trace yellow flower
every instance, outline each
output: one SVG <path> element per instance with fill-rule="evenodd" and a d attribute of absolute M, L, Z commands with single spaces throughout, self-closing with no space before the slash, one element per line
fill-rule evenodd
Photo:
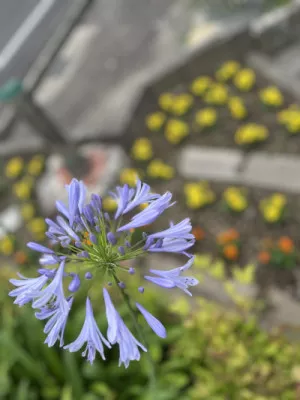
<path fill-rule="evenodd" d="M 133 145 L 132 150 L 132 155 L 135 160 L 142 161 L 146 161 L 152 158 L 153 154 L 152 145 L 149 139 L 145 138 L 138 138 L 140 139 L 136 139 Z"/>
<path fill-rule="evenodd" d="M 172 119 L 168 121 L 165 131 L 165 136 L 168 141 L 173 144 L 179 144 L 189 133 L 189 129 L 188 124 L 180 120 L 176 119 Z"/>
<path fill-rule="evenodd" d="M 263 125 L 261 125 L 253 123 L 249 123 L 244 125 L 239 128 L 238 129 L 235 134 L 235 140 L 237 144 L 243 145 L 247 145 L 259 142 L 263 142 L 264 141 L 268 138 L 269 134 L 268 129 Z"/>
<path fill-rule="evenodd" d="M 41 173 L 44 167 L 44 162 L 45 160 L 43 155 L 36 155 L 32 157 L 32 159 L 28 162 L 27 167 L 27 171 L 29 174 L 30 175 L 35 176 L 39 176 Z"/>
<path fill-rule="evenodd" d="M 104 210 L 110 212 L 115 211 L 117 207 L 117 203 L 116 200 L 111 197 L 105 197 L 103 200 L 103 206 Z"/>
<path fill-rule="evenodd" d="M 217 113 L 215 109 L 211 108 L 205 108 L 200 111 L 197 112 L 195 118 L 197 124 L 201 127 L 205 128 L 214 126 L 217 120 Z"/>
<path fill-rule="evenodd" d="M 216 74 L 216 78 L 220 81 L 225 82 L 233 78 L 234 76 L 240 68 L 240 64 L 236 61 L 227 61 L 217 70 Z"/>
<path fill-rule="evenodd" d="M 231 115 L 234 119 L 242 120 L 243 119 L 247 116 L 247 110 L 242 99 L 238 97 L 231 97 L 228 102 L 228 107 L 230 111 Z"/>
<path fill-rule="evenodd" d="M 39 217 L 32 219 L 27 225 L 27 227 L 29 231 L 33 236 L 35 238 L 39 240 L 41 240 L 45 237 L 46 225 L 44 219 L 40 217 Z"/>
<path fill-rule="evenodd" d="M 178 116 L 181 116 L 185 114 L 189 110 L 193 103 L 193 97 L 189 94 L 183 94 L 175 96 L 174 96 L 172 105 L 171 109 L 172 113 Z"/>
<path fill-rule="evenodd" d="M 160 175 L 160 171 L 163 165 L 163 162 L 160 160 L 156 159 L 152 161 L 151 161 L 147 168 L 147 173 L 150 177 L 155 178 L 159 177 Z"/>
<path fill-rule="evenodd" d="M 283 214 L 286 204 L 287 201 L 285 196 L 279 193 L 276 193 L 262 200 L 261 201 L 259 206 L 262 214 L 265 220 L 270 223 L 277 222 L 282 218 Z"/>
<path fill-rule="evenodd" d="M 29 203 L 26 203 L 22 205 L 21 210 L 21 214 L 24 220 L 27 221 L 31 219 L 32 219 L 35 214 L 35 208 L 33 204 Z"/>
<path fill-rule="evenodd" d="M 6 256 L 9 256 L 13 254 L 14 250 L 14 243 L 11 237 L 7 236 L 0 240 L 0 253 L 1 253 Z"/>
<path fill-rule="evenodd" d="M 158 131 L 163 125 L 165 121 L 166 117 L 164 113 L 160 112 L 156 112 L 147 116 L 146 120 L 146 124 L 149 130 L 154 131 Z"/>
<path fill-rule="evenodd" d="M 256 78 L 255 74 L 253 70 L 248 68 L 244 68 L 246 69 L 241 69 L 236 75 L 234 79 L 234 83 L 237 88 L 242 91 L 248 91 L 252 89 L 255 83 L 256 79 Z"/>
<path fill-rule="evenodd" d="M 203 95 L 207 90 L 211 84 L 212 83 L 212 79 L 208 76 L 200 76 L 193 81 L 190 88 L 191 91 L 194 95 L 199 96 Z"/>
<path fill-rule="evenodd" d="M 139 178 L 139 175 L 136 169 L 132 168 L 126 168 L 122 170 L 120 174 L 120 181 L 123 185 L 126 184 L 133 187 L 136 183 Z"/>
<path fill-rule="evenodd" d="M 294 115 L 289 121 L 288 120 L 286 124 L 286 128 L 290 134 L 295 134 L 300 132 L 300 114 L 296 115 Z"/>
<path fill-rule="evenodd" d="M 223 105 L 227 102 L 228 98 L 228 90 L 226 86 L 220 83 L 215 83 L 210 86 L 209 90 L 205 93 L 204 100 L 206 102 L 210 104 L 217 105 Z"/>
<path fill-rule="evenodd" d="M 215 195 L 210 188 L 206 183 L 189 183 L 184 186 L 184 191 L 186 199 L 186 204 L 189 208 L 194 209 L 198 209 L 210 204 L 214 202 L 215 200 Z"/>
<path fill-rule="evenodd" d="M 300 109 L 298 105 L 294 104 L 283 110 L 277 113 L 277 119 L 280 124 L 284 125 L 288 132 L 292 134 L 296 134 L 300 133 Z"/>
<path fill-rule="evenodd" d="M 152 178 L 159 178 L 169 180 L 167 179 L 172 179 L 175 173 L 174 168 L 166 164 L 162 161 L 158 159 L 154 159 L 156 160 L 151 161 L 148 166 L 147 169 L 147 174 Z"/>
<path fill-rule="evenodd" d="M 170 111 L 171 109 L 172 108 L 174 95 L 171 93 L 164 93 L 160 95 L 158 101 L 159 106 L 165 111 Z"/>
<path fill-rule="evenodd" d="M 237 212 L 241 212 L 245 210 L 247 208 L 248 204 L 247 200 L 241 189 L 235 187 L 231 187 L 227 189 L 223 192 L 223 197 L 227 204 L 230 209 Z"/>
<path fill-rule="evenodd" d="M 21 200 L 28 200 L 31 196 L 33 186 L 33 182 L 31 178 L 27 177 L 26 177 L 21 180 L 17 182 L 13 185 L 13 191 L 16 196 Z"/>
<path fill-rule="evenodd" d="M 231 207 L 234 211 L 240 212 L 246 209 L 247 205 L 247 204 L 246 200 L 242 197 L 237 197 L 233 199 L 232 200 L 230 205 Z"/>
<path fill-rule="evenodd" d="M 9 178 L 17 178 L 22 173 L 24 166 L 24 162 L 22 158 L 20 157 L 12 157 L 7 163 L 5 169 L 5 175 Z"/>
<path fill-rule="evenodd" d="M 265 208 L 264 213 L 264 217 L 267 222 L 277 222 L 279 219 L 281 215 L 281 211 L 279 207 L 273 205 L 269 205 L 269 206 Z"/>
<path fill-rule="evenodd" d="M 277 87 L 273 86 L 270 86 L 260 91 L 260 98 L 263 104 L 273 107 L 278 107 L 282 105 L 284 100 L 282 94 Z"/>
<path fill-rule="evenodd" d="M 276 193 L 272 195 L 271 200 L 272 204 L 278 207 L 284 207 L 286 204 L 287 200 L 285 195 L 278 193 Z"/>

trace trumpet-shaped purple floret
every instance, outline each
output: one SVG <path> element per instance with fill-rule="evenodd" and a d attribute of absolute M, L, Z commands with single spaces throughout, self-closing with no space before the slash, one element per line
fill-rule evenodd
<path fill-rule="evenodd" d="M 167 208 L 171 207 L 174 203 L 170 203 L 172 196 L 171 192 L 166 192 L 165 194 L 150 202 L 150 204 L 143 210 L 134 216 L 132 218 L 130 222 L 122 226 L 118 230 L 118 232 L 126 231 L 131 229 L 141 227 L 153 223 Z"/>
<path fill-rule="evenodd" d="M 112 302 L 108 292 L 104 287 L 103 293 L 106 310 L 106 315 L 108 323 L 108 327 L 107 336 L 110 343 L 119 345 L 120 356 L 119 361 L 119 367 L 122 363 L 127 368 L 129 365 L 130 361 L 136 360 L 140 360 L 140 353 L 138 347 L 139 347 L 146 352 L 147 350 L 132 334 L 126 326 L 124 322 L 115 308 Z"/>
<path fill-rule="evenodd" d="M 31 307 L 35 308 L 41 308 L 45 306 L 54 299 L 61 305 L 65 301 L 63 286 L 63 278 L 64 274 L 65 260 L 63 260 L 60 264 L 59 268 L 57 270 L 53 279 L 49 285 L 34 293 L 33 292 L 34 300 Z"/>
<path fill-rule="evenodd" d="M 187 218 L 176 224 L 171 224 L 169 228 L 160 232 L 155 233 L 148 236 L 148 239 L 160 239 L 158 238 L 167 239 L 174 239 L 179 238 L 187 240 L 194 240 L 194 236 L 191 232 L 192 228 L 191 222 L 189 218 Z"/>
<path fill-rule="evenodd" d="M 42 275 L 38 277 L 34 278 L 27 278 L 20 274 L 18 274 L 21 279 L 10 279 L 10 283 L 11 283 L 18 288 L 11 290 L 8 296 L 15 297 L 14 303 L 22 306 L 27 303 L 34 299 L 34 294 L 38 291 L 42 289 L 49 279 L 46 275 Z"/>
<path fill-rule="evenodd" d="M 146 276 L 145 275 L 145 279 L 162 287 L 167 288 L 172 288 L 177 287 L 182 290 L 189 295 L 192 296 L 191 292 L 188 289 L 189 286 L 194 286 L 198 284 L 198 280 L 192 277 L 181 276 L 181 273 L 185 271 L 191 267 L 194 261 L 194 257 L 191 257 L 186 264 L 180 267 L 168 271 L 151 269 L 148 271 L 158 277 Z"/>
<path fill-rule="evenodd" d="M 147 243 L 146 241 L 147 251 L 152 252 L 160 252 L 177 253 L 182 254 L 188 249 L 194 245 L 195 241 L 196 240 L 188 240 L 180 238 L 167 238 L 163 239 L 159 239 L 158 241 L 150 243 L 151 239 L 149 241 L 147 247 Z"/>
<path fill-rule="evenodd" d="M 36 318 L 40 320 L 48 319 L 43 331 L 48 335 L 44 343 L 51 347 L 59 340 L 61 348 L 64 344 L 64 332 L 70 310 L 73 302 L 73 298 L 66 300 L 65 299 L 61 302 L 56 302 L 52 304 L 47 306 L 43 306 L 40 311 L 35 313 Z"/>
<path fill-rule="evenodd" d="M 97 350 L 101 356 L 104 361 L 105 359 L 103 343 L 109 348 L 111 348 L 110 344 L 105 338 L 100 331 L 95 320 L 90 300 L 87 296 L 86 303 L 86 315 L 84 323 L 81 331 L 79 335 L 75 341 L 63 347 L 71 352 L 75 352 L 82 348 L 86 343 L 86 348 L 82 354 L 84 357 L 87 356 L 88 361 L 92 364 L 95 358 Z"/>

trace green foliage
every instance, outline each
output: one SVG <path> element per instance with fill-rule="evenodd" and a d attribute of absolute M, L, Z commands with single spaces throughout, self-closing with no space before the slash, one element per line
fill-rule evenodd
<path fill-rule="evenodd" d="M 213 399 L 251 399 L 255 400 L 272 399 L 297 399 L 293 379 L 293 371 L 300 361 L 300 346 L 290 344 L 277 334 L 270 335 L 260 329 L 255 317 L 250 317 L 245 321 L 236 313 L 225 312 L 218 306 L 199 298 L 200 307 L 199 311 L 194 313 L 183 311 L 186 330 L 177 342 L 172 351 L 171 358 L 176 359 L 182 356 L 182 364 L 186 361 L 193 378 L 193 384 L 187 391 L 190 400 Z"/>
<path fill-rule="evenodd" d="M 148 365 L 147 357 L 143 353 L 140 362 L 132 362 L 128 369 L 118 366 L 118 350 L 108 351 L 106 362 L 98 358 L 92 366 L 82 359 L 80 353 L 69 353 L 56 347 L 50 349 L 43 343 L 45 336 L 42 331 L 42 324 L 35 319 L 30 305 L 18 309 L 7 296 L 8 285 L 3 283 L 11 272 L 2 269 L 3 278 L 0 282 L 0 303 L 1 307 L 0 332 L 0 400 L 50 400 L 54 399 L 71 400 L 154 400 L 197 400 L 206 399 L 221 400 L 228 399 L 233 400 L 296 399 L 295 390 L 292 374 L 294 367 L 300 366 L 300 347 L 291 345 L 278 335 L 269 336 L 260 330 L 255 319 L 250 317 L 246 322 L 240 315 L 228 312 L 215 305 L 198 298 L 192 308 L 187 298 L 182 296 L 171 300 L 163 295 L 164 291 L 158 292 L 147 287 L 143 296 L 143 304 L 166 325 L 168 332 L 167 340 L 161 340 L 155 336 L 141 319 L 149 344 L 149 350 L 156 364 L 158 382 L 155 392 L 149 388 L 147 375 Z M 73 340 L 80 330 L 84 316 L 84 301 L 78 300 L 74 306 L 66 334 L 66 342 Z M 95 313 L 102 332 L 106 332 L 105 316 L 101 299 L 92 302 L 96 308 Z M 130 319 L 125 306 L 119 303 L 118 309 L 129 324 Z M 97 300 L 98 293 L 93 291 L 89 294 Z"/>

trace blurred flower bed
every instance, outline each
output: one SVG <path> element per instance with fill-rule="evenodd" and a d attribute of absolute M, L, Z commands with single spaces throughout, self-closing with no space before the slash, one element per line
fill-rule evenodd
<path fill-rule="evenodd" d="M 235 60 L 229 60 L 218 67 L 211 76 L 201 75 L 197 77 L 187 85 L 180 84 L 172 90 L 159 94 L 157 101 L 157 106 L 150 110 L 145 120 L 146 130 L 140 134 L 146 137 L 160 138 L 155 156 L 163 157 L 163 151 L 167 145 L 177 145 L 181 143 L 240 148 L 246 150 L 258 149 L 272 152 L 299 153 L 300 145 L 300 108 L 289 95 L 285 94 L 277 87 L 267 82 L 252 69 Z M 140 160 L 137 155 L 139 145 L 137 143 L 133 151 L 133 158 Z M 164 142 L 164 147 L 160 146 Z"/>
<path fill-rule="evenodd" d="M 197 252 L 211 253 L 215 258 L 225 261 L 227 274 L 232 275 L 232 264 L 238 264 L 243 267 L 253 262 L 265 273 L 256 275 L 255 282 L 262 288 L 265 284 L 265 274 L 269 274 L 271 283 L 289 291 L 296 299 L 298 283 L 296 271 L 299 267 L 299 218 L 300 204 L 297 196 L 286 193 L 217 182 L 197 181 L 188 181 L 177 172 L 178 151 L 185 145 L 230 148 L 240 149 L 245 152 L 264 151 L 271 153 L 300 153 L 300 106 L 294 103 L 292 98 L 277 87 L 267 82 L 252 69 L 235 60 L 229 60 L 216 67 L 211 75 L 200 75 L 187 84 L 178 83 L 176 87 L 157 96 L 157 104 L 152 102 L 149 110 L 145 110 L 144 129 L 140 129 L 133 135 L 130 153 L 131 165 L 120 172 L 120 183 L 133 185 L 138 177 L 148 182 L 158 191 L 168 189 L 173 193 L 177 203 L 169 219 L 178 220 L 188 214 L 195 228 L 200 233 L 194 249 Z M 261 250 L 264 242 L 270 241 L 275 244 L 286 236 L 294 245 L 293 252 L 285 249 L 287 257 L 293 261 L 286 262 L 286 256 L 273 258 L 273 251 L 269 251 L 262 263 Z M 235 229 L 239 240 L 220 246 L 219 239 L 221 233 Z M 109 206 L 114 207 L 113 201 Z"/>
<path fill-rule="evenodd" d="M 44 219 L 41 215 L 39 205 L 36 196 L 36 185 L 45 168 L 45 162 L 46 156 L 43 154 L 33 154 L 20 157 L 22 156 L 16 156 L 2 161 L 2 172 L 1 181 L 3 190 L 0 193 L 0 212 L 3 216 L 10 206 L 15 206 L 18 214 L 20 228 L 14 233 L 10 227 L 2 227 L 0 222 L 0 227 L 3 230 L 0 239 L 0 256 L 2 260 L 6 258 L 15 265 L 28 266 L 35 264 L 38 259 L 35 253 L 26 247 L 26 241 L 31 240 L 43 241 L 46 239 L 45 234 L 46 226 Z"/>

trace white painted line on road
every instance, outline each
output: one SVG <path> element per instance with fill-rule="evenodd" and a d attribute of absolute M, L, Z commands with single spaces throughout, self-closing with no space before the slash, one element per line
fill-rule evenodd
<path fill-rule="evenodd" d="M 0 54 L 0 70 L 5 68 L 10 61 L 39 23 L 50 9 L 56 0 L 41 0 L 39 3 L 28 16 L 23 23 L 9 41 L 4 48 Z"/>

